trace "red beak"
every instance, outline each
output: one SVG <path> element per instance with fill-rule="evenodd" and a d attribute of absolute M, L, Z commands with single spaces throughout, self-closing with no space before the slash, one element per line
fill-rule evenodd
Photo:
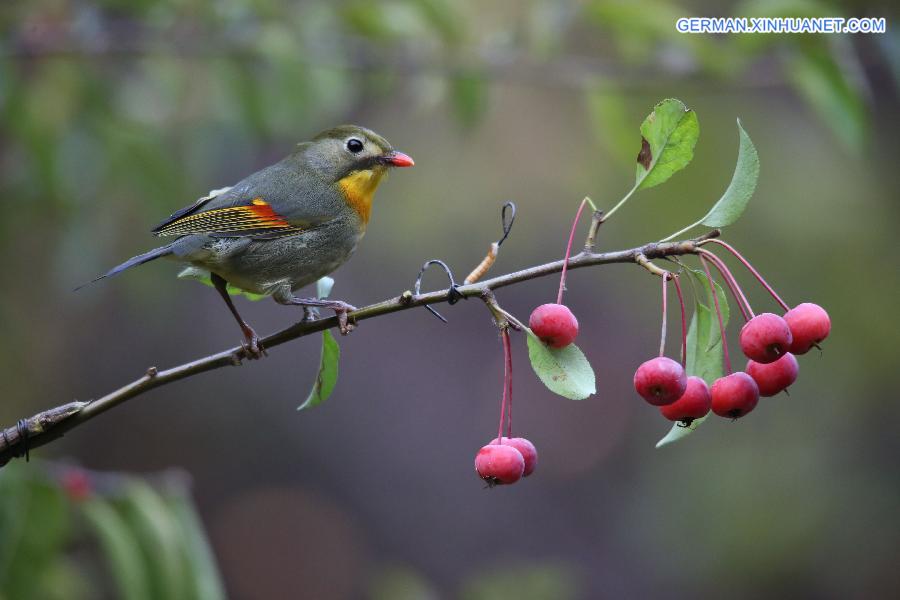
<path fill-rule="evenodd" d="M 393 151 L 383 156 L 385 163 L 395 167 L 411 167 L 415 164 L 413 159 L 406 154 L 398 151 Z"/>

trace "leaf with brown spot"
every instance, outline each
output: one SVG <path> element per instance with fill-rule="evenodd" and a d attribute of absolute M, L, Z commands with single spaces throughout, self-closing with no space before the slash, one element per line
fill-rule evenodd
<path fill-rule="evenodd" d="M 686 108 L 682 102 L 676 99 L 667 99 L 657 104 L 641 125 L 642 147 L 637 160 L 635 189 L 644 189 L 658 185 L 689 164 L 693 157 L 693 149 L 699 137 L 699 124 L 695 112 Z"/>
<path fill-rule="evenodd" d="M 645 170 L 649 170 L 652 159 L 652 151 L 650 147 L 649 142 L 642 135 L 642 144 L 641 149 L 637 157 L 637 162 L 644 167 Z"/>

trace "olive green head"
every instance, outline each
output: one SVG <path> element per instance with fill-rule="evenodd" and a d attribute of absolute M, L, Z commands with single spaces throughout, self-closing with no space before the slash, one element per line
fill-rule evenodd
<path fill-rule="evenodd" d="M 315 136 L 312 141 L 301 145 L 300 149 L 311 166 L 333 181 L 338 181 L 355 172 L 362 171 L 382 172 L 391 167 L 406 167 L 414 164 L 412 159 L 405 154 L 395 151 L 389 142 L 378 134 L 366 128 L 354 125 L 342 125 L 322 132 Z"/>

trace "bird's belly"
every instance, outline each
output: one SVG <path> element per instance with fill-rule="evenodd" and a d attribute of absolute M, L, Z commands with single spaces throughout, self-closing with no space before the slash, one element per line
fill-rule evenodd
<path fill-rule="evenodd" d="M 335 270 L 349 258 L 357 246 L 360 236 L 326 226 L 321 228 L 294 235 L 265 240 L 226 238 L 215 240 L 210 248 L 210 256 L 200 260 L 191 260 L 193 264 L 217 273 L 234 286 L 258 294 L 269 294 L 289 284 L 291 291 L 312 283 Z"/>

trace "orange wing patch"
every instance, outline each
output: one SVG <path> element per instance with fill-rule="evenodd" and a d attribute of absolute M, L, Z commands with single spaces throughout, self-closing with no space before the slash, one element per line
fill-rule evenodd
<path fill-rule="evenodd" d="M 156 233 L 160 236 L 177 236 L 206 233 L 211 234 L 231 234 L 246 235 L 252 232 L 278 230 L 296 229 L 282 217 L 266 202 L 258 197 L 253 199 L 249 205 L 236 206 L 210 210 L 189 215 L 169 223 Z"/>

